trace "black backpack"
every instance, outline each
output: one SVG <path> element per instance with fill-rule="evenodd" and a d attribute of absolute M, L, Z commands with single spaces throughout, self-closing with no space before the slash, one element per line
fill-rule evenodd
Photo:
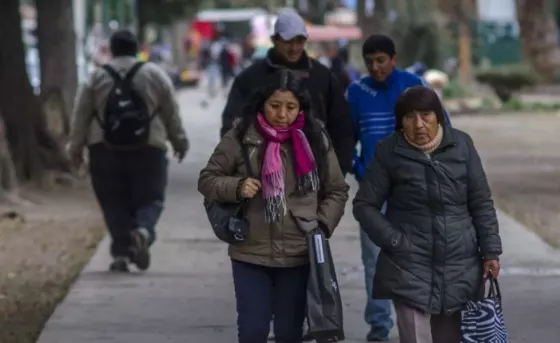
<path fill-rule="evenodd" d="M 123 79 L 115 69 L 108 65 L 103 65 L 102 68 L 113 78 L 114 84 L 108 95 L 103 120 L 98 117 L 97 118 L 104 132 L 104 139 L 106 143 L 117 148 L 137 148 L 146 145 L 149 141 L 151 120 L 154 118 L 150 114 L 146 103 L 142 96 L 132 87 L 132 80 L 137 71 L 144 65 L 144 62 L 137 62 L 126 74 Z"/>

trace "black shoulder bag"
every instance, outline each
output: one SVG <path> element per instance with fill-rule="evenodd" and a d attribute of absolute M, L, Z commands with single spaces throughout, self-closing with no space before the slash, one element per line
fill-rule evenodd
<path fill-rule="evenodd" d="M 235 244 L 245 241 L 249 229 L 246 217 L 246 212 L 248 200 L 243 199 L 237 204 L 227 204 L 210 201 L 204 198 L 204 206 L 210 223 L 217 238 L 229 244 Z M 244 162 L 247 172 L 247 177 L 253 177 L 253 173 L 251 168 L 248 150 L 246 146 L 242 143 L 242 151 Z"/>

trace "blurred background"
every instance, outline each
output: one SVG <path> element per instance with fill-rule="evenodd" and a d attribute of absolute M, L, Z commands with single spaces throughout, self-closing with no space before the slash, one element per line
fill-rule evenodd
<path fill-rule="evenodd" d="M 157 63 L 165 69 L 178 89 L 177 98 L 193 145 L 185 164 L 173 174 L 178 186 L 172 190 L 181 199 L 194 192 L 197 167 L 208 155 L 204 145 L 218 138 L 220 115 L 226 101 L 224 96 L 209 101 L 205 86 L 205 54 L 212 39 L 226 40 L 231 64 L 236 73 L 266 55 L 276 14 L 286 6 L 297 10 L 308 22 L 307 53 L 326 64 L 344 48 L 348 53 L 350 65 L 365 73 L 360 49 L 363 39 L 372 33 L 386 33 L 396 41 L 399 66 L 421 76 L 438 90 L 455 126 L 471 134 L 483 158 L 497 206 L 547 243 L 542 245 L 513 229 L 517 222 L 502 221 L 501 225 L 509 246 L 509 285 L 509 313 L 516 342 L 558 342 L 557 316 L 560 273 L 560 232 L 557 225 L 560 220 L 560 150 L 556 148 L 560 143 L 560 0 L 68 0 L 2 0 L 0 19 L 0 323 L 0 342 L 34 343 L 47 319 L 92 255 L 105 230 L 84 179 L 72 169 L 65 152 L 73 103 L 78 86 L 95 67 L 109 60 L 108 38 L 115 30 L 126 27 L 137 33 L 142 46 L 137 58 Z M 208 249 L 203 240 L 200 250 Z"/>
<path fill-rule="evenodd" d="M 113 30 L 125 27 L 136 31 L 142 43 L 140 58 L 157 62 L 167 70 L 177 86 L 196 86 L 203 75 L 202 51 L 215 36 L 226 37 L 230 43 L 233 58 L 240 69 L 253 59 L 263 57 L 270 45 L 269 35 L 277 12 L 286 7 L 293 7 L 309 22 L 308 52 L 318 58 L 331 53 L 333 46 L 348 48 L 352 65 L 362 68 L 360 52 L 362 39 L 371 33 L 382 32 L 394 38 L 398 47 L 399 65 L 404 68 L 421 64 L 424 69 L 444 72 L 447 78 L 442 86 L 445 99 L 463 99 L 451 104 L 452 110 L 505 107 L 513 109 L 531 106 L 513 95 L 520 90 L 542 85 L 553 85 L 560 81 L 558 72 L 560 67 L 558 25 L 560 17 L 560 1 L 554 0 L 331 0 L 92 0 L 25 1 L 9 0 L 18 4 L 25 52 L 25 70 L 35 94 L 43 93 L 57 83 L 48 76 L 64 81 L 61 86 L 65 101 L 70 103 L 76 83 L 80 82 L 94 66 L 109 58 L 107 40 Z M 14 43 L 9 41 L 1 43 L 17 56 Z M 557 107 L 556 103 L 545 102 L 531 105 L 538 107 Z M 66 61 L 64 69 L 49 61 Z M 476 90 L 492 96 L 480 97 Z M 76 71 L 68 70 L 69 65 L 76 65 Z M 64 23 L 59 23 L 60 18 L 65 18 Z"/>
<path fill-rule="evenodd" d="M 63 147 L 67 139 L 74 96 L 79 85 L 93 69 L 111 59 L 107 41 L 113 31 L 126 27 L 137 33 L 141 43 L 138 58 L 158 63 L 166 70 L 177 88 L 196 89 L 204 82 L 205 58 L 212 40 L 221 39 L 227 42 L 229 62 L 236 74 L 256 60 L 264 57 L 271 44 L 270 37 L 277 13 L 287 7 L 297 10 L 307 20 L 309 37 L 307 44 L 308 54 L 327 64 L 343 50 L 349 54 L 348 64 L 365 73 L 360 50 L 363 39 L 372 33 L 386 33 L 396 41 L 399 66 L 422 76 L 438 90 L 448 111 L 453 114 L 488 114 L 506 112 L 538 112 L 555 113 L 560 110 L 560 40 L 559 36 L 560 0 L 238 0 L 4 0 L 0 15 L 0 117 L 4 134 L 0 136 L 0 151 L 11 152 L 6 161 L 13 160 L 12 172 L 0 173 L 4 190 L 19 181 L 42 181 L 47 170 L 68 172 L 70 168 Z M 198 103 L 207 106 L 205 99 Z"/>

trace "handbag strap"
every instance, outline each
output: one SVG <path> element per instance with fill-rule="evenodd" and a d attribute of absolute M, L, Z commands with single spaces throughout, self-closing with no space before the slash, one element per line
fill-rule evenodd
<path fill-rule="evenodd" d="M 480 298 L 487 298 L 494 299 L 500 301 L 501 301 L 502 298 L 498 280 L 492 277 L 493 276 L 488 276 L 488 278 L 483 280 L 481 284 L 480 294 Z M 488 290 L 487 294 L 486 292 L 486 285 L 489 281 L 490 284 Z"/>
<path fill-rule="evenodd" d="M 255 175 L 252 168 L 250 161 L 250 157 L 249 150 L 247 146 L 241 142 L 242 155 L 244 164 L 247 172 L 247 177 L 255 178 L 254 177 Z M 240 202 L 240 206 L 241 214 L 242 214 L 244 218 L 246 218 L 248 203 L 249 203 L 249 199 L 245 199 Z"/>
<path fill-rule="evenodd" d="M 248 149 L 247 145 L 246 145 L 242 143 L 242 152 L 243 158 L 247 173 L 247 177 L 249 177 L 253 178 L 255 175 L 252 168 L 250 161 L 249 149 Z"/>
<path fill-rule="evenodd" d="M 487 297 L 489 298 L 493 298 L 499 300 L 503 299 L 502 298 L 500 289 L 499 284 L 497 279 L 492 277 L 493 276 L 489 276 L 490 286 Z"/>

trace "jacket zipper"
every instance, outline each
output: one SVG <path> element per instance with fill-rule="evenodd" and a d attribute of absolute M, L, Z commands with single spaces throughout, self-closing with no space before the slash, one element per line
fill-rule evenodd
<path fill-rule="evenodd" d="M 436 246 L 436 242 L 435 237 L 436 231 L 434 226 L 436 221 L 436 218 L 433 207 L 432 210 L 432 260 L 432 264 L 435 264 Z M 431 274 L 431 286 L 432 290 L 433 290 L 435 283 L 435 274 L 433 269 L 432 267 Z M 431 168 L 435 171 L 435 167 L 433 166 L 433 162 L 431 156 L 432 155 L 427 155 L 428 159 L 430 163 Z M 433 291 L 430 291 L 429 304 L 430 307 L 432 302 L 433 296 Z"/>
<path fill-rule="evenodd" d="M 442 280 L 441 311 L 444 314 L 446 310 L 445 307 L 445 297 L 446 293 L 445 284 L 445 266 L 446 268 L 445 261 L 443 264 Z M 447 227 L 445 211 L 443 209 L 444 232 L 444 256 L 446 255 L 448 242 L 447 239 Z M 441 193 L 441 185 L 439 176 L 436 170 L 436 176 L 438 184 L 438 191 L 441 204 L 442 208 L 444 207 L 443 201 Z M 430 158 L 433 162 L 434 170 L 439 163 L 438 161 L 434 161 Z M 435 242 L 435 237 L 434 240 Z"/>

